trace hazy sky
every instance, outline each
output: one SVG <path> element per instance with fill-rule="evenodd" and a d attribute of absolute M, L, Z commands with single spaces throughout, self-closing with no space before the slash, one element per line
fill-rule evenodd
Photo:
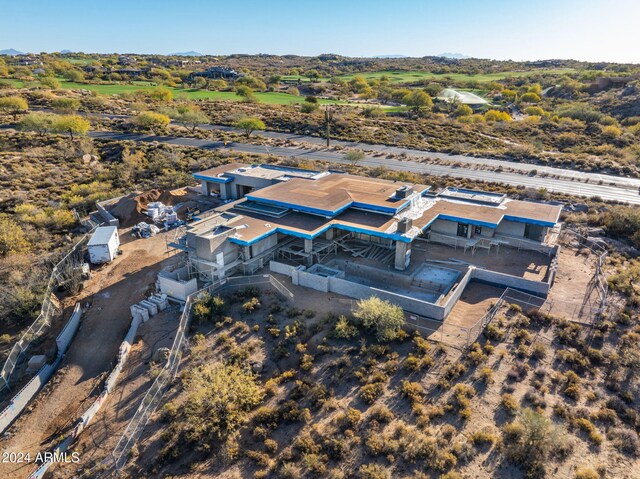
<path fill-rule="evenodd" d="M 69 50 L 106 53 L 114 52 L 167 53 L 192 50 L 210 54 L 252 53 L 315 55 L 322 53 L 336 53 L 349 56 L 368 56 L 390 54 L 418 56 L 455 52 L 481 58 L 528 60 L 556 58 L 597 61 L 640 62 L 640 0 L 539 0 L 535 1 L 477 0 L 325 0 L 321 1 L 251 0 L 234 1 L 98 0 L 0 0 L 0 49 L 9 48 L 30 52 Z"/>

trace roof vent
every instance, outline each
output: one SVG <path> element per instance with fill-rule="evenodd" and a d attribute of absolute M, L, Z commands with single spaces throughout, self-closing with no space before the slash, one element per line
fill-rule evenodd
<path fill-rule="evenodd" d="M 408 185 L 404 185 L 402 186 L 396 190 L 396 195 L 395 193 L 396 198 L 404 199 L 411 195 L 414 191 L 412 186 Z"/>

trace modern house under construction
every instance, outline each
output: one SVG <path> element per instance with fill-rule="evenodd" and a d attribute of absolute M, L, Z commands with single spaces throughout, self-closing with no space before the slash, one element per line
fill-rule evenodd
<path fill-rule="evenodd" d="M 553 280 L 561 206 L 542 203 L 512 200 L 501 194 L 453 188 L 434 193 L 428 185 L 410 184 L 327 171 L 315 171 L 269 165 L 246 165 L 235 163 L 193 175 L 202 182 L 202 194 L 219 196 L 226 204 L 201 216 L 171 245 L 188 253 L 190 270 L 206 282 L 237 274 L 252 274 L 267 267 L 272 271 L 290 276 L 295 283 L 327 291 L 339 288 L 342 294 L 357 297 L 364 294 L 343 281 L 437 304 L 452 294 L 465 280 L 493 281 L 545 296 Z"/>

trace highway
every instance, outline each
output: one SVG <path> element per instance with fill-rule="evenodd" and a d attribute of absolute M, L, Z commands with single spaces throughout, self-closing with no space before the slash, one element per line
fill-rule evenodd
<path fill-rule="evenodd" d="M 418 152 L 414 150 L 398 149 L 402 151 L 410 151 L 412 158 L 404 160 L 368 155 L 357 164 L 370 167 L 382 167 L 396 171 L 403 171 L 489 182 L 497 182 L 512 185 L 517 187 L 544 188 L 549 191 L 587 197 L 599 197 L 605 200 L 614 200 L 640 206 L 640 180 L 636 179 L 587 173 L 551 168 L 551 170 L 559 170 L 558 177 L 546 177 L 539 175 L 543 167 L 529 165 L 538 171 L 537 175 L 472 168 L 474 163 L 482 164 L 477 158 L 428 152 Z M 343 153 L 329 150 L 319 150 L 296 147 L 273 147 L 248 143 L 228 143 L 226 147 L 221 142 L 185 137 L 121 133 L 117 132 L 91 131 L 88 136 L 95 139 L 125 140 L 137 142 L 154 142 L 207 149 L 224 149 L 246 153 L 263 154 L 285 157 L 328 162 L 343 165 L 350 163 L 343 159 Z M 421 154 L 431 158 L 443 156 L 450 161 L 458 161 L 466 166 L 425 163 L 418 161 Z M 499 162 L 499 167 L 527 166 L 498 160 L 485 159 L 483 160 Z M 375 147 L 390 153 L 396 148 L 379 145 L 365 145 L 369 148 Z M 275 132 L 265 132 L 264 136 L 271 136 Z"/>

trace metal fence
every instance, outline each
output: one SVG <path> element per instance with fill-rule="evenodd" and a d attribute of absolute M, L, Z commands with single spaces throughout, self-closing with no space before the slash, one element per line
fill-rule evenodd
<path fill-rule="evenodd" d="M 81 477 L 107 477 L 114 472 L 123 468 L 129 459 L 130 451 L 141 435 L 151 416 L 157 407 L 176 376 L 187 341 L 186 335 L 191 321 L 193 303 L 203 294 L 216 294 L 229 287 L 236 287 L 262 285 L 268 285 L 272 287 L 289 300 L 294 300 L 294 294 L 272 275 L 242 276 L 222 279 L 188 296 L 183 309 L 176 334 L 166 364 L 154 381 L 142 400 L 134 415 L 128 424 L 110 456 L 106 458 Z"/>
<path fill-rule="evenodd" d="M 54 294 L 54 290 L 58 285 L 63 284 L 69 280 L 69 274 L 80 261 L 84 255 L 86 244 L 97 225 L 94 225 L 91 230 L 82 237 L 74 246 L 53 268 L 44 293 L 41 309 L 37 317 L 18 341 L 13 346 L 0 371 L 0 393 L 10 387 L 11 377 L 17 364 L 19 364 L 29 346 L 43 334 L 46 328 L 61 311 L 57 298 Z"/>

